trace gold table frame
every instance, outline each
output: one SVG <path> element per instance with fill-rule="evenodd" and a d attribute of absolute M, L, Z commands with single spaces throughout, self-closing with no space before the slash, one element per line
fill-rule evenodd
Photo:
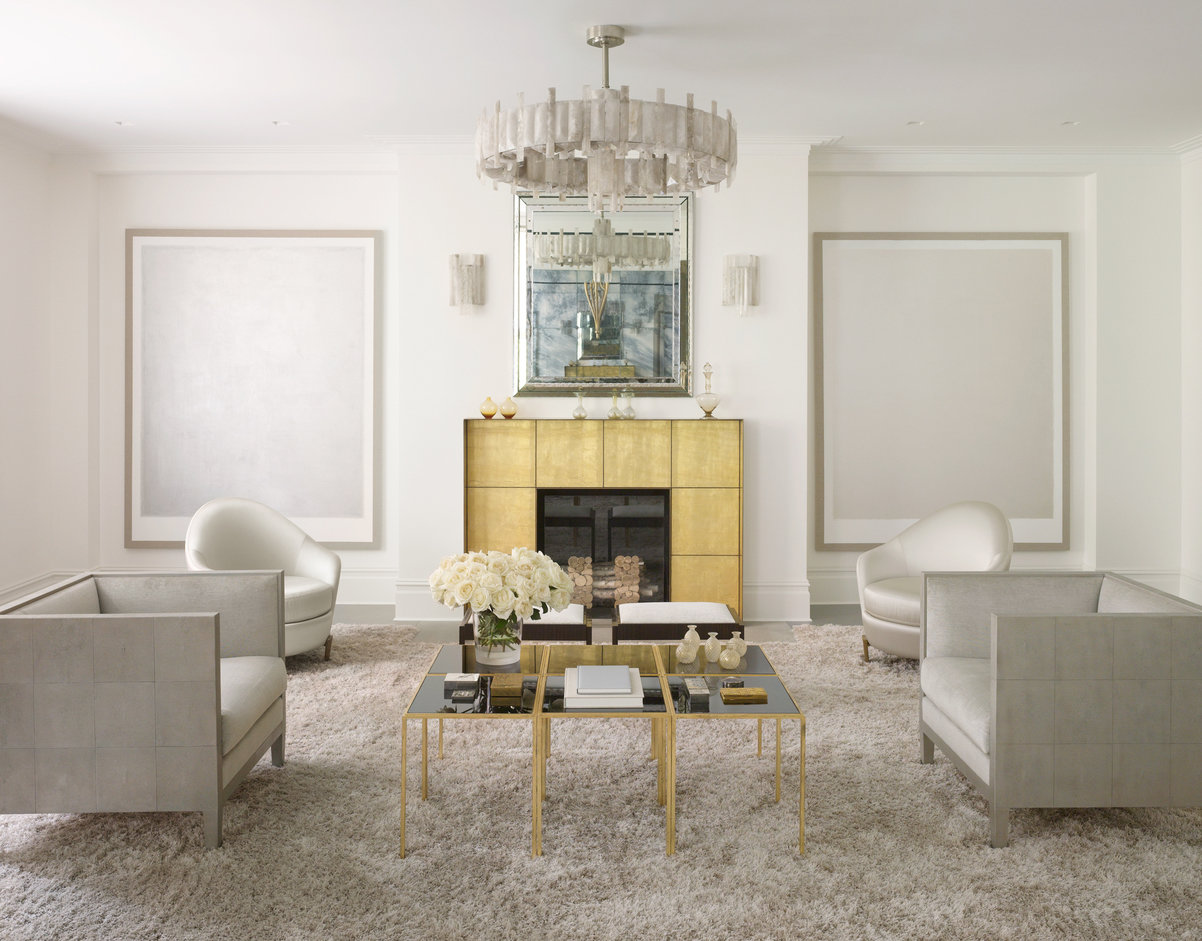
<path fill-rule="evenodd" d="M 413 711 L 413 706 L 422 688 L 420 682 L 401 718 L 400 857 L 406 857 L 406 814 L 408 763 L 408 721 L 420 718 L 422 723 L 421 800 L 428 797 L 429 720 L 438 719 L 438 758 L 443 756 L 443 719 L 531 721 L 532 735 L 531 856 L 542 856 L 542 812 L 546 795 L 547 765 L 551 749 L 551 721 L 565 719 L 642 718 L 650 721 L 651 758 L 657 761 L 657 801 L 665 810 L 665 847 L 667 856 L 676 853 L 676 755 L 678 721 L 744 719 L 757 719 L 757 756 L 762 756 L 764 718 L 776 720 L 775 799 L 779 804 L 782 784 L 782 722 L 797 719 L 799 726 L 798 814 L 798 850 L 805 853 L 805 717 L 763 652 L 771 673 L 709 669 L 699 660 L 699 669 L 686 670 L 674 669 L 670 646 L 633 644 L 616 646 L 536 645 L 537 683 L 533 709 L 528 713 L 450 713 Z M 560 676 L 564 666 L 589 663 L 617 662 L 640 667 L 640 676 L 656 676 L 665 695 L 663 713 L 626 710 L 583 709 L 547 711 L 543 709 L 548 676 Z M 698 675 L 769 676 L 776 678 L 794 711 L 740 712 L 678 712 L 670 694 L 669 678 Z M 444 645 L 435 655 L 421 683 L 441 674 L 430 672 L 445 648 L 458 645 Z M 646 670 L 649 651 L 655 672 Z M 667 665 L 660 649 L 667 651 Z M 536 671 L 522 670 L 524 676 Z"/>

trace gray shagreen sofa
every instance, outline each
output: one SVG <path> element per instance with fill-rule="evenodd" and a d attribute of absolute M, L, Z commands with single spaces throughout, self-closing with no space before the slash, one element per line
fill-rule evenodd
<path fill-rule="evenodd" d="M 0 814 L 154 811 L 202 811 L 206 847 L 221 845 L 223 804 L 269 747 L 275 765 L 284 764 L 286 674 L 283 657 L 283 582 L 281 572 L 95 574 L 80 575 L 0 609 Z"/>
<path fill-rule="evenodd" d="M 1009 573 L 926 573 L 924 580 L 920 643 L 920 725 L 922 762 L 932 762 L 936 744 L 990 802 L 990 844 L 1007 846 L 1010 808 L 1029 807 L 1202 807 L 1202 607 L 1110 573 Z"/>

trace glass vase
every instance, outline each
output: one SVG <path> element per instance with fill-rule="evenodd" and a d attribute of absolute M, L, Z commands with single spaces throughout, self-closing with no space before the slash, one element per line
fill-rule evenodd
<path fill-rule="evenodd" d="M 476 662 L 478 667 L 511 667 L 519 663 L 521 655 L 521 643 L 523 620 L 514 613 L 507 618 L 501 618 L 490 610 L 477 612 L 473 611 L 472 615 Z"/>

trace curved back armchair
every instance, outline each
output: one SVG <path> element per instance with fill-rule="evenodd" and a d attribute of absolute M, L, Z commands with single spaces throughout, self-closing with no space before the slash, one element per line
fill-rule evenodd
<path fill-rule="evenodd" d="M 200 507 L 191 519 L 185 539 L 185 552 L 188 568 L 195 571 L 281 569 L 284 575 L 285 657 L 325 646 L 324 657 L 329 659 L 332 642 L 331 628 L 341 569 L 341 558 L 315 541 L 301 529 L 273 508 L 246 498 L 217 498 Z"/>
<path fill-rule="evenodd" d="M 919 520 L 887 542 L 858 556 L 856 569 L 863 628 L 863 659 L 868 660 L 869 646 L 897 656 L 915 659 L 919 658 L 919 631 L 923 572 L 931 571 L 986 572 L 1009 570 L 1014 541 L 1009 521 L 997 506 L 978 500 L 948 505 Z"/>

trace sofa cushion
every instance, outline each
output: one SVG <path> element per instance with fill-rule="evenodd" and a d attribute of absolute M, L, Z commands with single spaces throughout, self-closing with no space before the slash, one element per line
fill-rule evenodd
<path fill-rule="evenodd" d="M 263 656 L 226 657 L 220 660 L 221 683 L 222 754 L 227 754 L 240 741 L 274 701 L 285 693 L 287 678 L 283 658 Z"/>
<path fill-rule="evenodd" d="M 907 576 L 884 579 L 866 584 L 863 590 L 865 608 L 868 613 L 883 620 L 918 627 L 920 622 L 922 576 Z"/>
<path fill-rule="evenodd" d="M 626 624 L 685 624 L 690 623 L 703 624 L 736 623 L 727 606 L 717 602 L 638 602 L 619 604 L 617 609 L 620 622 Z"/>
<path fill-rule="evenodd" d="M 983 658 L 928 657 L 921 662 L 920 683 L 922 692 L 941 711 L 984 753 L 990 753 L 989 735 L 991 712 L 991 661 Z"/>
<path fill-rule="evenodd" d="M 330 612 L 334 604 L 334 587 L 319 580 L 302 576 L 286 575 L 284 581 L 285 623 L 294 623 L 311 619 Z"/>

